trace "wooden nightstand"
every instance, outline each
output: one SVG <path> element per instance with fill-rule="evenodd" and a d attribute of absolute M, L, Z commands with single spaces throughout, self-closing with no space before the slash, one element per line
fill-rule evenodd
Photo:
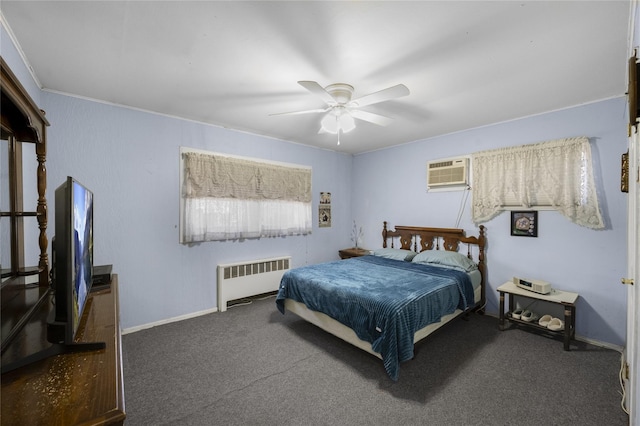
<path fill-rule="evenodd" d="M 368 255 L 372 252 L 371 251 L 367 249 L 357 248 L 347 248 L 349 249 L 345 249 L 339 250 L 339 255 L 341 259 L 347 259 L 349 258 L 363 256 Z"/>

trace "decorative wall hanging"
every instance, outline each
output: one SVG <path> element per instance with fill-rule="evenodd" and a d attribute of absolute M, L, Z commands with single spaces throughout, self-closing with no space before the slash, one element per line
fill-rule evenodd
<path fill-rule="evenodd" d="M 621 159 L 621 192 L 629 193 L 629 152 L 626 153 L 622 154 Z"/>
<path fill-rule="evenodd" d="M 331 192 L 321 192 L 320 195 L 319 210 L 318 214 L 319 220 L 319 227 L 323 228 L 324 227 L 331 227 Z"/>
<path fill-rule="evenodd" d="M 537 211 L 511 211 L 511 235 L 516 236 L 537 237 L 538 229 Z"/>

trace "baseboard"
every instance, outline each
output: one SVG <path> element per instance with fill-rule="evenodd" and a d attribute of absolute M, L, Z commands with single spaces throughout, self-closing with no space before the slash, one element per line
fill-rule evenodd
<path fill-rule="evenodd" d="M 157 326 L 180 321 L 216 312 L 219 312 L 217 306 L 209 309 L 171 318 L 134 327 L 126 328 L 121 331 L 121 335 L 132 333 Z M 234 304 L 230 304 L 229 308 L 246 304 L 251 303 L 252 300 L 260 300 L 276 296 L 277 292 L 273 290 L 273 292 L 264 293 L 242 299 L 236 299 Z"/>
<path fill-rule="evenodd" d="M 623 353 L 625 347 L 617 345 L 592 339 L 584 337 L 585 336 L 576 335 L 575 340 L 581 341 L 592 345 L 601 347 L 617 351 L 618 352 Z"/>
<path fill-rule="evenodd" d="M 189 319 L 216 312 L 218 311 L 217 307 L 209 309 L 192 313 L 170 318 L 163 320 L 142 325 L 128 328 L 122 330 L 121 333 L 123 335 L 132 333 L 151 328 L 158 326 Z"/>
<path fill-rule="evenodd" d="M 209 309 L 188 314 L 167 319 L 134 327 L 127 328 L 122 330 L 123 335 L 132 333 L 162 325 L 180 321 L 216 312 L 218 311 L 217 306 Z M 618 352 L 623 353 L 625 347 L 621 346 L 584 337 L 585 336 L 576 335 L 575 340 L 581 341 L 592 345 L 614 350 Z M 497 319 L 499 318 L 496 314 L 490 313 L 485 313 L 485 315 L 493 317 Z"/>

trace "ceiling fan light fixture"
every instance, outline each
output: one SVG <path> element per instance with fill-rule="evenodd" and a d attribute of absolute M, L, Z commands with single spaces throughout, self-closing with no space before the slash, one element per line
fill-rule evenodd
<path fill-rule="evenodd" d="M 356 128 L 354 118 L 381 126 L 386 126 L 392 122 L 391 118 L 359 109 L 360 107 L 374 104 L 409 95 L 409 89 L 401 83 L 376 92 L 352 100 L 354 90 L 353 86 L 343 83 L 337 83 L 322 87 L 316 81 L 300 80 L 299 84 L 310 92 L 323 100 L 326 105 L 325 109 L 316 109 L 275 114 L 271 115 L 287 115 L 313 113 L 326 113 L 321 121 L 321 126 L 318 133 L 329 133 L 338 135 L 338 144 L 340 144 L 340 132 L 347 133 Z"/>
<path fill-rule="evenodd" d="M 344 112 L 338 115 L 331 113 L 326 114 L 324 118 L 321 121 L 321 126 L 320 133 L 327 133 L 336 134 L 339 130 L 343 133 L 347 133 L 355 129 L 355 120 L 348 112 Z"/>
<path fill-rule="evenodd" d="M 345 113 L 338 117 L 338 122 L 339 120 L 340 127 L 343 133 L 347 133 L 354 129 L 355 129 L 355 121 L 353 117 L 348 113 Z"/>
<path fill-rule="evenodd" d="M 321 121 L 321 127 L 320 132 L 325 133 L 329 133 L 336 134 L 338 130 L 338 122 L 336 116 L 332 114 L 326 114 L 324 118 Z"/>

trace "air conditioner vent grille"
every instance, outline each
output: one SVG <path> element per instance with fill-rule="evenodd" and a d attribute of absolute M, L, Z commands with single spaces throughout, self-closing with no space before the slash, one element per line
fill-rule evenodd
<path fill-rule="evenodd" d="M 451 166 L 453 165 L 453 161 L 444 161 L 442 162 L 437 162 L 429 163 L 429 169 L 433 169 L 438 168 Z"/>
<path fill-rule="evenodd" d="M 467 185 L 468 183 L 468 158 L 461 158 L 457 159 L 436 161 L 428 163 L 427 170 L 427 184 L 429 188 L 449 187 Z"/>

